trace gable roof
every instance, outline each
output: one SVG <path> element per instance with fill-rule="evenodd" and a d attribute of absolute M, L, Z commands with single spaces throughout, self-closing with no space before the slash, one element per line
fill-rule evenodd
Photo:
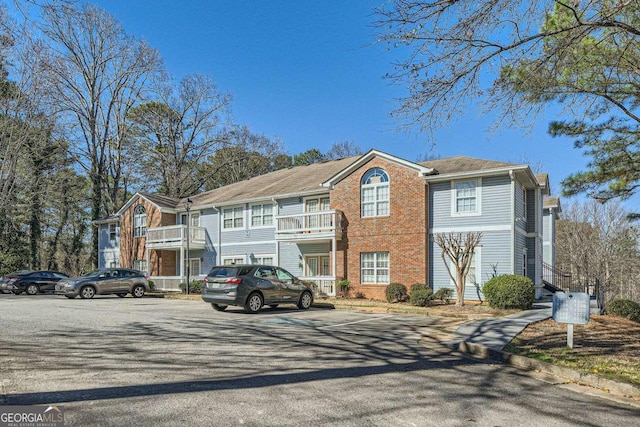
<path fill-rule="evenodd" d="M 327 189 L 320 186 L 323 182 L 340 171 L 345 169 L 362 156 L 355 156 L 346 158 L 307 165 L 293 167 L 276 171 L 231 184 L 190 197 L 193 202 L 193 207 L 211 205 L 240 203 L 255 200 L 262 200 L 287 196 L 299 196 L 317 193 L 326 193 Z"/>
<path fill-rule="evenodd" d="M 416 163 L 405 160 L 378 150 L 373 149 L 363 155 L 350 165 L 329 178 L 322 185 L 330 188 L 345 178 L 375 157 L 385 158 L 384 159 L 415 170 L 420 177 L 428 175 L 434 172 L 432 168 Z"/>
<path fill-rule="evenodd" d="M 149 194 L 138 192 L 136 192 L 118 211 L 114 216 L 121 216 L 138 198 L 142 198 L 155 205 L 161 210 L 159 211 L 167 210 L 174 211 L 181 201 L 180 199 L 170 197 L 156 194 Z"/>

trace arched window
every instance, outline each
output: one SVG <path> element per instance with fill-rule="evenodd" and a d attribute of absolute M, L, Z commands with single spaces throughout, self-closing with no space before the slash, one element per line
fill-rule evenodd
<path fill-rule="evenodd" d="M 367 171 L 363 176 L 361 182 L 361 213 L 362 217 L 389 216 L 389 178 L 385 171 L 379 168 L 374 168 Z"/>
<path fill-rule="evenodd" d="M 143 205 L 137 205 L 134 211 L 134 224 L 133 233 L 134 237 L 141 237 L 146 235 L 147 223 L 146 214 L 146 210 Z"/>

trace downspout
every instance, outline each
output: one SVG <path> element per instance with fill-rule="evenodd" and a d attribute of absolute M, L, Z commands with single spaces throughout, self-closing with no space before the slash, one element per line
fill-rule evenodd
<path fill-rule="evenodd" d="M 274 233 L 275 248 L 276 250 L 275 255 L 275 259 L 276 265 L 280 265 L 279 250 L 279 243 L 275 238 L 275 234 L 277 231 L 277 226 L 278 228 L 277 221 L 276 221 Z M 277 201 L 272 196 L 271 200 L 274 205 L 275 205 L 276 209 L 276 213 L 274 216 L 274 218 L 279 215 L 279 205 Z"/>
<path fill-rule="evenodd" d="M 511 193 L 510 191 L 511 207 L 510 223 L 511 231 L 511 243 L 510 247 L 511 251 L 510 264 L 510 274 L 515 274 L 515 224 L 515 175 L 514 171 L 510 169 L 509 174 L 511 181 Z"/>
<path fill-rule="evenodd" d="M 218 219 L 218 237 L 217 235 L 218 244 L 216 260 L 214 260 L 214 265 L 220 265 L 222 264 L 221 259 L 221 224 L 222 226 L 221 217 L 221 210 L 214 205 L 212 205 L 212 209 L 214 209 L 218 214 L 217 213 Z"/>

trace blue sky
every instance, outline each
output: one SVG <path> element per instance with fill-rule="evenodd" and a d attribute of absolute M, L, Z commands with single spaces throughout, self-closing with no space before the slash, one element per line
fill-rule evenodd
<path fill-rule="evenodd" d="M 568 139 L 553 139 L 545 133 L 551 116 L 543 117 L 531 132 L 521 129 L 505 129 L 489 132 L 491 122 L 471 107 L 468 113 L 436 134 L 436 144 L 433 148 L 424 135 L 410 135 L 396 131 L 398 125 L 389 115 L 395 104 L 394 100 L 404 95 L 404 88 L 394 85 L 382 76 L 392 71 L 392 63 L 400 58 L 400 52 L 388 51 L 383 45 L 375 45 L 372 8 L 384 0 L 263 1 L 233 0 L 103 0 L 94 2 L 115 16 L 129 33 L 141 38 L 160 51 L 169 72 L 176 78 L 193 73 L 210 74 L 221 90 L 233 94 L 232 110 L 236 122 L 250 127 L 253 132 L 281 139 L 290 155 L 314 148 L 326 152 L 334 142 L 352 141 L 365 150 L 373 148 L 413 161 L 427 152 L 442 157 L 464 155 L 494 160 L 540 164 L 549 175 L 554 193 L 560 194 L 560 181 L 569 174 L 583 169 L 587 161 Z"/>

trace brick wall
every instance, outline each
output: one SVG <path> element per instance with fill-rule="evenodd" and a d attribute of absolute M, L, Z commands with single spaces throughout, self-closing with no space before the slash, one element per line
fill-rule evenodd
<path fill-rule="evenodd" d="M 427 250 L 428 246 L 427 217 L 428 187 L 415 170 L 381 158 L 374 158 L 336 185 L 330 195 L 332 208 L 343 211 L 346 231 L 346 237 L 338 243 L 337 266 L 336 276 L 350 279 L 350 296 L 360 291 L 367 298 L 384 300 L 386 284 L 361 284 L 360 253 L 365 252 L 389 252 L 390 264 L 390 283 L 403 283 L 407 288 L 414 283 L 427 283 Z M 361 218 L 360 183 L 364 173 L 373 167 L 380 167 L 388 174 L 390 186 L 390 215 L 385 217 Z"/>

